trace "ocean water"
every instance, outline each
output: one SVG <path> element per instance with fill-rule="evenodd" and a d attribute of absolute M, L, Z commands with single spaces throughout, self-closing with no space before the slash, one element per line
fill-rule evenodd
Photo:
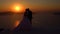
<path fill-rule="evenodd" d="M 0 28 L 10 29 L 14 28 L 18 20 L 20 22 L 22 18 L 23 15 L 21 14 L 15 14 L 7 15 L 9 14 L 5 15 L 0 15 Z"/>
<path fill-rule="evenodd" d="M 53 13 L 49 13 L 45 12 L 47 13 L 41 12 L 43 13 L 40 12 L 36 12 L 38 13 L 33 14 L 32 23 L 33 30 L 35 28 L 36 29 L 45 30 L 46 31 L 59 30 L 60 28 L 60 15 L 54 15 Z M 23 18 L 23 14 L 13 14 L 11 15 L 0 15 L 0 28 L 8 29 L 12 29 L 13 28 L 19 24 Z"/>
<path fill-rule="evenodd" d="M 32 25 L 38 28 L 49 29 L 60 29 L 60 15 L 55 15 L 52 13 L 35 13 L 37 14 L 33 15 L 33 19 L 32 23 L 35 25 Z"/>

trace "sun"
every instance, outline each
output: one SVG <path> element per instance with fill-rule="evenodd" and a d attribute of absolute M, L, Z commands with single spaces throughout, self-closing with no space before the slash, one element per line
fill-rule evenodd
<path fill-rule="evenodd" d="M 15 12 L 20 12 L 22 9 L 23 8 L 19 5 L 15 5 L 14 4 L 13 9 Z"/>
<path fill-rule="evenodd" d="M 22 9 L 20 8 L 22 7 L 18 6 L 13 7 L 15 8 L 15 11 L 20 11 Z"/>
<path fill-rule="evenodd" d="M 12 4 L 11 7 L 10 5 L 11 11 L 16 13 L 19 12 L 23 12 L 24 8 L 24 6 L 22 4 L 16 3 L 14 4 Z"/>
<path fill-rule="evenodd" d="M 21 7 L 17 6 L 14 8 L 18 11 L 21 9 L 19 8 Z"/>

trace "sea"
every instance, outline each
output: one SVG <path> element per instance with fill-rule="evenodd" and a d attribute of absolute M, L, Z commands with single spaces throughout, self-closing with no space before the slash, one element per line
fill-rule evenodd
<path fill-rule="evenodd" d="M 39 32 L 37 31 L 42 32 L 56 32 L 56 31 L 60 32 L 60 15 L 55 15 L 54 12 L 36 12 L 31 16 L 33 16 L 32 21 L 32 28 L 33 30 Z M 13 29 L 18 26 L 20 22 L 21 22 L 24 16 L 23 12 L 22 14 L 18 14 L 14 13 L 14 14 L 9 15 L 7 14 L 8 15 L 3 14 L 5 15 L 0 15 L 0 28 L 7 29 Z"/>

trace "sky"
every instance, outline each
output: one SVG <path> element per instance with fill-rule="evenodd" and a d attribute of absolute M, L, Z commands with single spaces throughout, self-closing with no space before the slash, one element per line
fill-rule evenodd
<path fill-rule="evenodd" d="M 26 8 L 31 8 L 29 9 L 37 11 L 42 10 L 49 10 L 60 9 L 60 0 L 0 0 L 0 10 L 11 10 L 9 8 L 13 3 L 17 3 L 21 4 Z"/>

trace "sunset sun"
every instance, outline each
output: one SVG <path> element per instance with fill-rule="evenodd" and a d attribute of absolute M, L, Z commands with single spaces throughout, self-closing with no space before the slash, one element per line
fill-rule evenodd
<path fill-rule="evenodd" d="M 16 4 L 18 3 L 14 4 L 11 6 L 11 11 L 14 12 L 21 12 L 25 9 L 24 8 L 21 4 Z"/>
<path fill-rule="evenodd" d="M 15 10 L 17 11 L 20 11 L 21 9 L 21 7 L 19 6 L 15 6 Z"/>

